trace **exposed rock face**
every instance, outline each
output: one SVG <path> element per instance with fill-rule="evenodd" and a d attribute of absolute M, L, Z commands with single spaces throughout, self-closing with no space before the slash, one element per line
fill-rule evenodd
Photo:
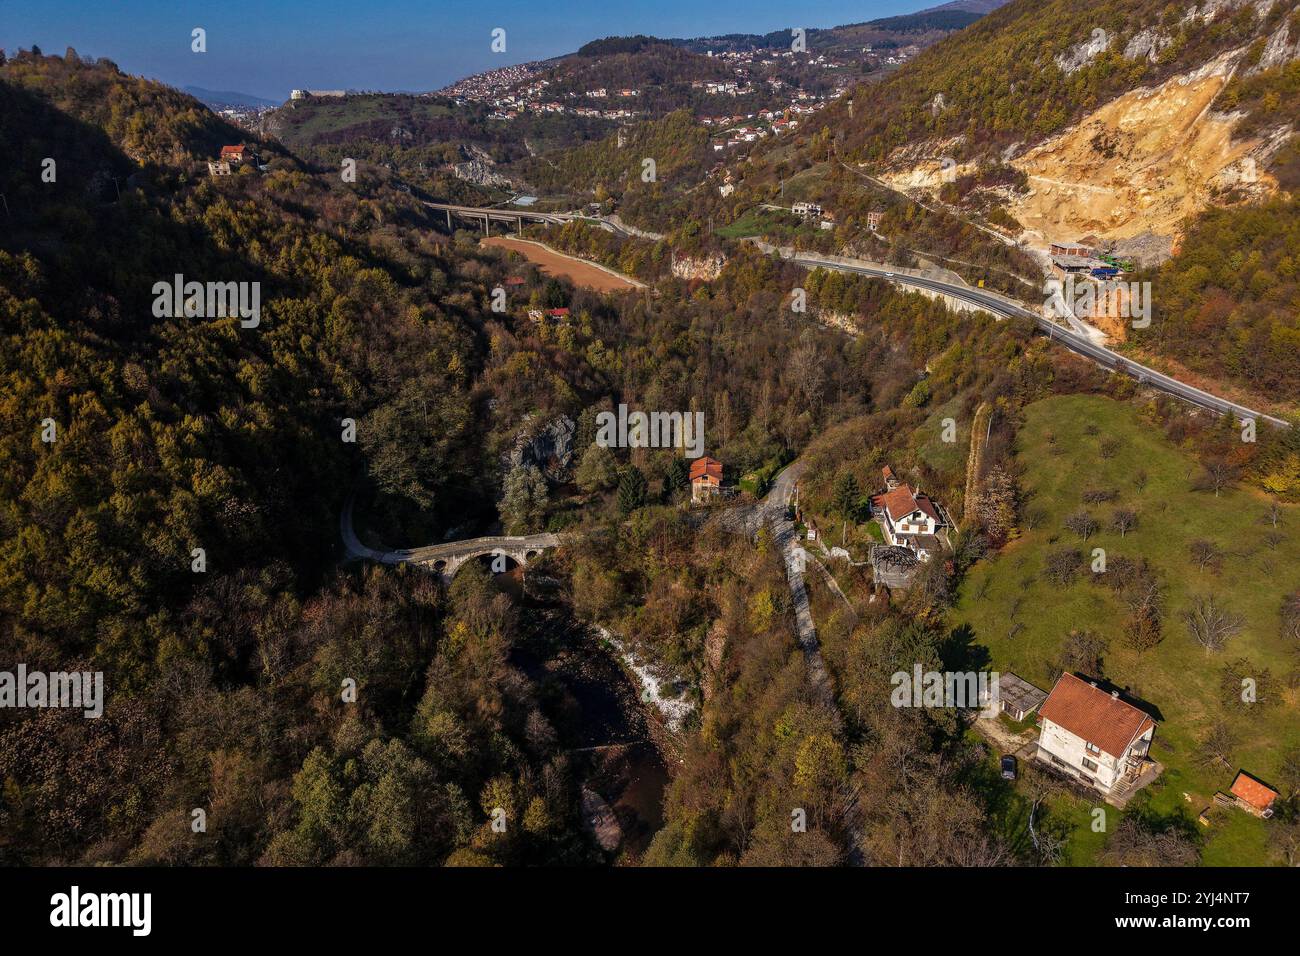
<path fill-rule="evenodd" d="M 1195 20 L 1206 22 L 1216 19 L 1220 14 L 1233 12 L 1241 7 L 1253 4 L 1255 8 L 1257 16 L 1265 16 L 1271 8 L 1275 0 L 1206 0 L 1198 5 L 1191 6 L 1184 18 L 1184 22 Z"/>
<path fill-rule="evenodd" d="M 489 154 L 481 148 L 473 145 L 462 148 L 463 154 L 467 156 L 467 161 L 451 165 L 452 172 L 457 178 L 483 186 L 511 188 L 512 180 L 496 171 L 494 162 Z"/>
<path fill-rule="evenodd" d="M 574 460 L 574 439 L 576 432 L 576 424 L 570 417 L 562 415 L 549 421 L 539 428 L 529 427 L 527 422 L 502 464 L 507 471 L 525 464 L 531 464 L 537 467 L 548 480 L 559 484 L 571 479 Z"/>
<path fill-rule="evenodd" d="M 826 309 L 813 309 L 813 316 L 824 325 L 854 335 L 858 334 L 861 330 L 854 316 L 850 314 Z"/>
<path fill-rule="evenodd" d="M 1254 73 L 1284 65 L 1300 56 L 1300 36 L 1293 40 L 1290 36 L 1289 24 L 1285 20 L 1269 38 L 1258 62 L 1249 72 Z"/>
<path fill-rule="evenodd" d="M 1055 59 L 1056 66 L 1067 74 L 1071 74 L 1087 65 L 1096 57 L 1109 49 L 1113 41 L 1114 37 L 1101 28 L 1096 28 L 1089 39 L 1073 47 L 1065 53 L 1058 55 Z"/>
<path fill-rule="evenodd" d="M 674 257 L 671 266 L 672 275 L 684 279 L 700 279 L 709 280 L 716 279 L 721 272 L 727 261 L 721 254 L 705 257 Z"/>
<path fill-rule="evenodd" d="M 1129 39 L 1123 54 L 1125 58 L 1130 60 L 1145 59 L 1151 62 L 1156 62 L 1161 52 L 1173 42 L 1170 37 L 1164 36 L 1151 29 L 1144 29 Z"/>
<path fill-rule="evenodd" d="M 1276 190 L 1276 181 L 1265 169 L 1274 148 L 1273 138 L 1237 140 L 1232 135 L 1242 116 L 1214 112 L 1213 103 L 1232 76 L 1242 51 L 1230 51 L 1192 72 L 1175 76 L 1156 87 L 1135 89 L 1107 103 L 1064 132 L 1032 148 L 1012 163 L 1028 175 L 1030 190 L 1013 198 L 1009 212 L 1042 242 L 1086 235 L 1117 242 L 1139 239 L 1143 253 L 1154 253 L 1158 246 L 1148 234 L 1173 240 L 1180 234 L 1187 217 L 1230 195 L 1233 200 L 1261 200 Z"/>
<path fill-rule="evenodd" d="M 1173 236 L 1160 235 L 1147 231 L 1123 240 L 1115 242 L 1110 249 L 1111 253 L 1121 259 L 1131 260 L 1141 267 L 1151 267 L 1159 264 L 1173 256 Z"/>
<path fill-rule="evenodd" d="M 457 178 L 485 186 L 496 186 L 508 188 L 513 184 L 509 178 L 496 172 L 492 166 L 478 159 L 452 165 L 452 172 Z"/>
<path fill-rule="evenodd" d="M 937 190 L 945 183 L 977 170 L 979 164 L 973 161 L 959 164 L 952 160 L 966 141 L 966 136 L 962 135 L 942 140 L 934 140 L 907 144 L 892 151 L 886 162 L 887 170 L 880 173 L 877 177 L 893 188 L 906 192 L 912 190 Z"/>

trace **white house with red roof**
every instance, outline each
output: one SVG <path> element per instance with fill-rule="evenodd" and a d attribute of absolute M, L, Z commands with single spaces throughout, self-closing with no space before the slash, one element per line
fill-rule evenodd
<path fill-rule="evenodd" d="M 1117 691 L 1108 693 L 1096 685 L 1069 673 L 1063 673 L 1039 709 L 1040 736 L 1036 758 L 1111 797 L 1125 797 L 1152 764 L 1147 756 L 1156 725 L 1153 718 L 1144 711 L 1121 699 Z"/>
<path fill-rule="evenodd" d="M 908 484 L 899 481 L 890 467 L 882 469 L 886 490 L 871 497 L 872 516 L 880 523 L 886 544 L 908 548 L 923 562 L 940 553 L 947 544 L 945 530 L 949 523 L 939 506 L 929 496 L 913 490 Z"/>

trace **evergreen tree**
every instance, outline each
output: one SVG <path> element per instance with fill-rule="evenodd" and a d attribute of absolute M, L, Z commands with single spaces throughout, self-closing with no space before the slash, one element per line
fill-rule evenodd
<path fill-rule="evenodd" d="M 665 472 L 664 486 L 665 498 L 671 500 L 675 495 L 686 490 L 689 486 L 689 468 L 684 458 L 675 455 L 671 460 Z"/>
<path fill-rule="evenodd" d="M 833 500 L 835 511 L 846 520 L 854 520 L 858 512 L 861 498 L 861 490 L 855 476 L 851 473 L 843 473 L 836 481 L 833 491 Z"/>
<path fill-rule="evenodd" d="M 646 502 L 648 491 L 648 484 L 644 475 L 635 465 L 629 465 L 623 472 L 619 480 L 618 493 L 618 503 L 620 511 L 626 515 L 644 506 Z"/>

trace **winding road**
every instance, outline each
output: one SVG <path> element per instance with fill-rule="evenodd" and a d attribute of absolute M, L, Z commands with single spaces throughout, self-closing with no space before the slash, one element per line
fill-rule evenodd
<path fill-rule="evenodd" d="M 1032 320 L 1040 331 L 1066 348 L 1114 371 L 1128 374 L 1141 383 L 1165 392 L 1191 404 L 1220 414 L 1267 422 L 1278 427 L 1291 427 L 1288 421 L 1224 399 L 1122 356 L 1078 332 L 1068 329 L 1006 297 L 988 290 L 919 275 L 910 270 L 878 263 L 827 257 L 776 248 L 762 241 L 754 243 L 762 250 L 810 268 L 817 267 L 884 278 L 897 285 L 927 290 L 961 300 L 1001 317 L 1020 317 Z M 526 210 L 463 206 L 425 201 L 424 206 L 441 211 L 464 218 L 482 219 L 486 228 L 489 221 L 559 223 L 583 220 L 625 237 L 663 238 L 625 225 L 615 217 L 592 216 L 575 213 L 551 213 Z"/>
<path fill-rule="evenodd" d="M 782 257 L 810 268 L 817 267 L 884 278 L 895 284 L 928 290 L 968 302 L 997 316 L 1026 318 L 1034 321 L 1039 330 L 1068 349 L 1114 371 L 1125 373 L 1148 385 L 1202 408 L 1243 419 L 1264 421 L 1279 427 L 1291 427 L 1289 422 L 1216 396 L 1126 358 L 1020 305 L 1012 300 L 991 291 L 920 276 L 881 264 L 851 263 L 809 254 L 793 253 Z"/>

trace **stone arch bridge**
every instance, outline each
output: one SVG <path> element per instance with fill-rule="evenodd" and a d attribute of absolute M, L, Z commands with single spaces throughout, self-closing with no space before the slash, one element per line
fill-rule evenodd
<path fill-rule="evenodd" d="M 350 500 L 345 507 L 340 522 L 340 529 L 346 553 L 350 559 L 368 560 L 386 564 L 410 563 L 418 565 L 439 575 L 449 581 L 465 562 L 488 556 L 500 556 L 524 567 L 546 550 L 559 546 L 561 542 L 560 535 L 549 533 L 516 536 L 492 536 L 448 542 L 409 549 L 382 551 L 365 546 L 356 535 L 353 525 L 353 506 Z"/>

